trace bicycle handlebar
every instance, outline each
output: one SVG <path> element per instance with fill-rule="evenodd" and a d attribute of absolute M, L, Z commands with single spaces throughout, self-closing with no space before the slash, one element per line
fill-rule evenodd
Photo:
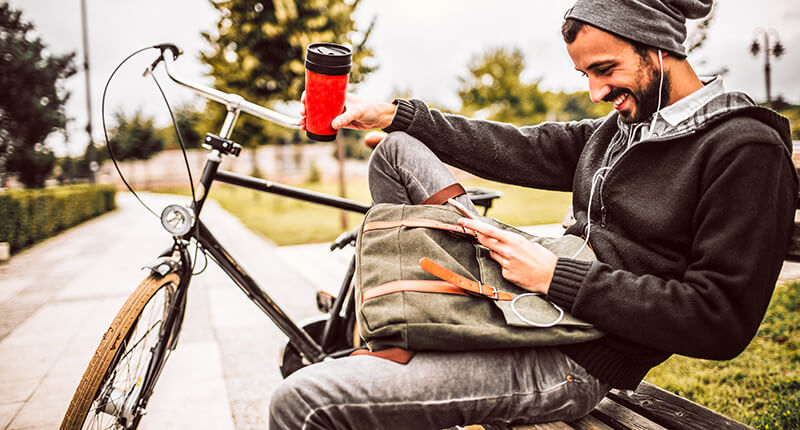
<path fill-rule="evenodd" d="M 299 118 L 295 118 L 272 110 L 251 102 L 236 94 L 228 93 L 200 84 L 189 81 L 175 74 L 171 70 L 171 66 L 182 52 L 175 45 L 169 44 L 165 44 L 156 46 L 162 50 L 162 57 L 167 75 L 176 83 L 182 86 L 192 90 L 203 97 L 225 105 L 229 111 L 243 111 L 262 119 L 290 128 L 299 129 Z M 163 55 L 165 50 L 171 51 L 173 55 Z"/>

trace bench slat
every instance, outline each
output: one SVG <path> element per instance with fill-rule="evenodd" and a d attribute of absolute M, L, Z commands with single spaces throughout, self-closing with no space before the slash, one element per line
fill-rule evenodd
<path fill-rule="evenodd" d="M 592 415 L 588 415 L 578 420 L 570 422 L 568 423 L 576 430 L 614 430 L 614 428 L 609 426 L 601 421 Z"/>
<path fill-rule="evenodd" d="M 575 430 L 574 427 L 563 422 L 559 421 L 560 422 L 555 422 L 539 424 L 532 424 L 517 426 L 512 427 L 512 430 Z"/>
<path fill-rule="evenodd" d="M 632 396 L 618 390 L 613 390 L 607 395 L 607 399 L 612 399 L 623 407 L 631 410 L 667 428 L 674 429 L 686 428 L 716 430 L 720 429 L 743 430 L 753 430 L 752 428 L 695 403 L 646 382 L 642 382 Z"/>
<path fill-rule="evenodd" d="M 651 421 L 645 417 L 628 408 L 612 400 L 607 395 L 590 414 L 598 419 L 614 428 L 620 429 L 643 430 L 668 430 L 663 427 Z"/>

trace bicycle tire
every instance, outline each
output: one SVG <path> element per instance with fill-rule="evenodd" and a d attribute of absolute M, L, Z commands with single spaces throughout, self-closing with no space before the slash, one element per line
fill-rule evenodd
<path fill-rule="evenodd" d="M 109 328 L 105 333 L 80 382 L 66 412 L 60 428 L 66 430 L 86 428 L 93 418 L 101 419 L 114 416 L 98 410 L 116 406 L 111 397 L 114 387 L 106 384 L 117 381 L 118 368 L 126 362 L 125 358 L 130 354 L 129 348 L 139 348 L 140 344 L 145 350 L 149 334 L 155 333 L 153 346 L 170 339 L 163 339 L 160 333 L 160 323 L 166 320 L 170 308 L 168 305 L 180 282 L 179 273 L 172 272 L 162 277 L 152 274 L 145 279 L 128 298 L 113 320 Z M 154 326 L 143 317 L 150 304 L 157 305 L 153 300 L 158 297 L 163 290 L 163 309 L 159 322 L 158 332 L 154 330 Z M 142 415 L 136 412 L 129 423 L 127 418 L 112 420 L 110 426 L 100 426 L 100 428 L 112 428 L 135 429 Z M 143 333 L 142 339 L 135 339 L 140 333 L 137 329 L 143 323 L 152 326 Z M 124 404 L 141 380 L 140 378 L 125 396 Z M 151 355 L 144 364 L 144 371 L 153 358 Z M 163 355 L 162 367 L 169 354 Z M 141 372 L 141 362 L 135 372 Z M 120 401 L 118 395 L 114 400 Z M 96 399 L 98 404 L 92 406 Z"/>

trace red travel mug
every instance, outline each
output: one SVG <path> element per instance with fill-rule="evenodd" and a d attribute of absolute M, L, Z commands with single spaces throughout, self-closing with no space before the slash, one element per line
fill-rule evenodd
<path fill-rule="evenodd" d="M 331 127 L 332 120 L 344 111 L 346 91 L 352 58 L 352 50 L 346 46 L 330 43 L 315 43 L 308 46 L 306 54 L 305 69 L 305 86 L 306 133 L 309 138 L 318 141 L 335 141 L 337 131 Z"/>

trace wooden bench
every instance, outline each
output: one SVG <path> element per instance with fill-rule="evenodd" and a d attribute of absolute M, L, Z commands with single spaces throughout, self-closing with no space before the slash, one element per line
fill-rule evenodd
<path fill-rule="evenodd" d="M 616 430 L 625 429 L 648 430 L 677 429 L 717 430 L 721 429 L 736 430 L 752 430 L 752 428 L 695 403 L 646 382 L 641 382 L 636 391 L 631 395 L 619 390 L 612 390 L 593 411 L 581 419 L 571 422 L 557 422 L 542 424 L 515 426 L 512 430 Z M 480 426 L 467 428 L 473 430 L 480 429 Z"/>
<path fill-rule="evenodd" d="M 682 430 L 686 429 L 699 430 L 753 430 L 753 428 L 711 410 L 646 382 L 641 382 L 636 391 L 631 395 L 619 390 L 613 389 L 596 408 L 583 418 L 569 422 L 556 422 L 508 427 L 499 427 L 467 426 L 465 430 L 617 430 Z"/>

